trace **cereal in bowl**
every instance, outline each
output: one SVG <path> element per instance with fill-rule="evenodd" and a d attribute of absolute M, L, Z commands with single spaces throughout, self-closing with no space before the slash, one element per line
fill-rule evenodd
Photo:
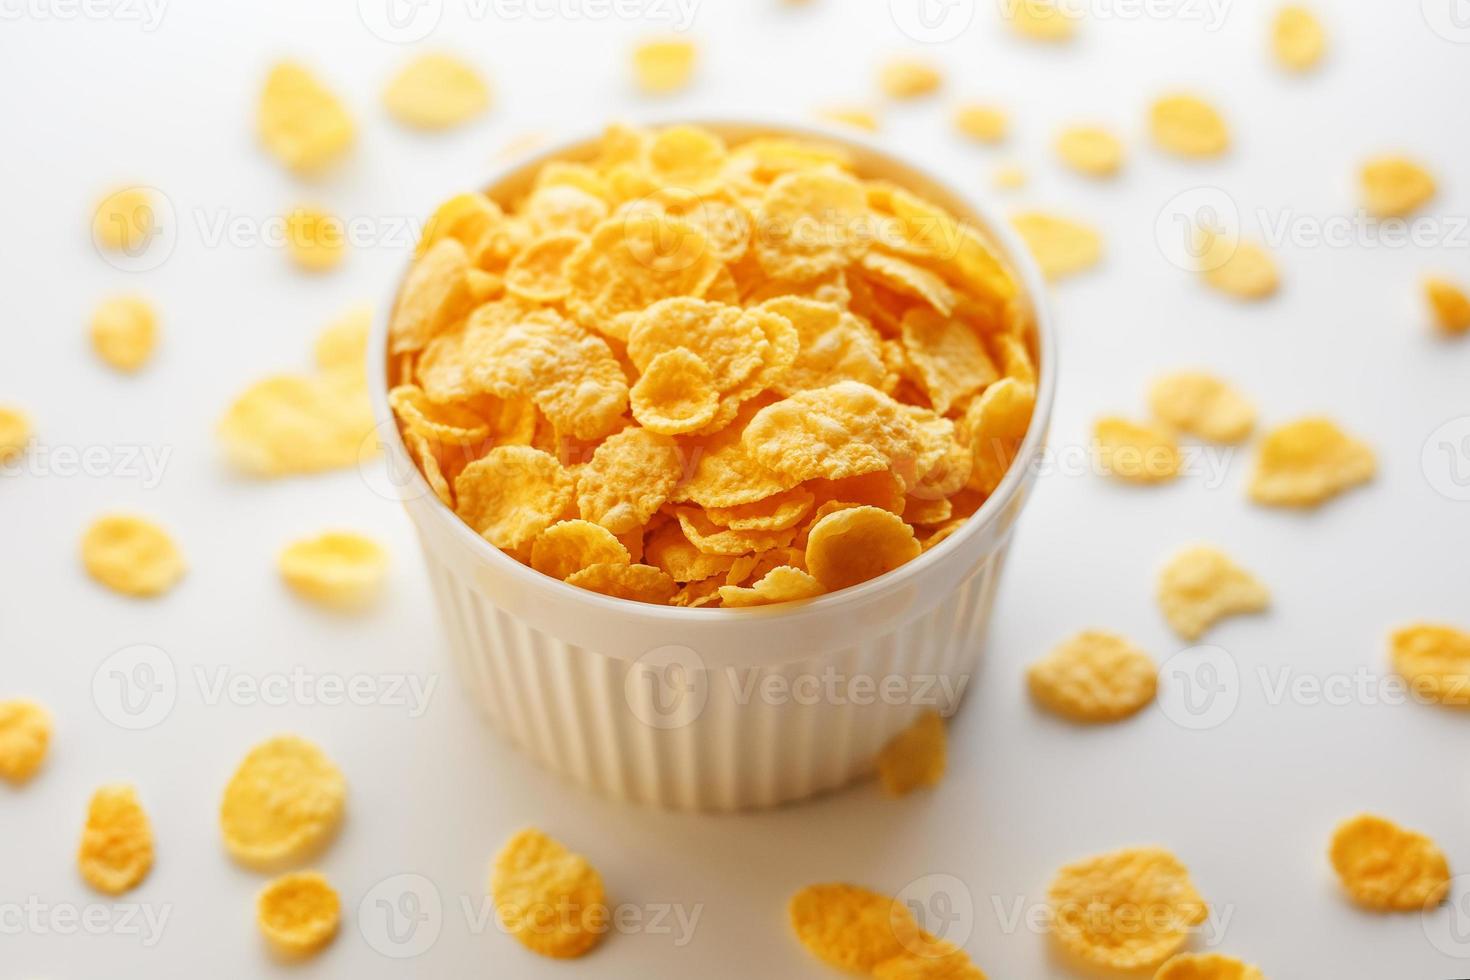
<path fill-rule="evenodd" d="M 588 155 L 550 160 L 489 192 L 459 194 L 433 214 L 395 302 L 388 333 L 390 401 L 405 444 L 436 496 L 487 541 L 536 570 L 604 595 L 691 607 L 758 606 L 806 599 L 882 576 L 948 537 L 996 491 L 1029 426 L 1037 392 L 1036 343 L 1033 319 L 1012 271 L 982 232 L 903 186 L 865 175 L 842 147 L 774 135 L 731 142 L 694 125 L 648 131 L 615 124 Z"/>

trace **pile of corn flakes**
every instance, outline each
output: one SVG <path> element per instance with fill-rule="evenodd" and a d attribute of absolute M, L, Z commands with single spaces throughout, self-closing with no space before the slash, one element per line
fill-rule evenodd
<path fill-rule="evenodd" d="M 392 405 L 406 443 L 438 497 L 493 545 L 539 571 L 609 596 L 682 606 L 752 606 L 801 599 L 859 584 L 902 565 L 953 533 L 997 488 L 1030 424 L 1037 377 L 1034 326 L 1011 271 L 984 236 L 941 208 L 890 182 L 862 178 L 844 149 L 774 136 L 728 145 L 713 132 L 687 125 L 648 131 L 613 125 L 591 159 L 549 161 L 515 197 L 464 193 L 442 204 L 429 222 L 392 313 L 389 343 Z"/>

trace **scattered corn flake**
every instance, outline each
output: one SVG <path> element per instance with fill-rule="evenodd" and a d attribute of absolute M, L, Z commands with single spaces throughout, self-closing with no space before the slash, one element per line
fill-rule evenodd
<path fill-rule="evenodd" d="M 876 132 L 880 127 L 878 118 L 874 112 L 868 109 L 857 107 L 833 107 L 822 110 L 819 114 L 822 118 L 869 132 Z"/>
<path fill-rule="evenodd" d="M 525 829 L 512 836 L 494 859 L 489 887 L 499 923 L 533 953 L 552 958 L 576 958 L 589 952 L 609 929 L 610 911 L 601 876 L 584 856 L 569 851 L 559 842 L 539 830 Z"/>
<path fill-rule="evenodd" d="M 28 415 L 19 408 L 8 405 L 0 405 L 0 463 L 7 462 L 22 455 L 32 436 L 32 425 Z"/>
<path fill-rule="evenodd" d="M 322 874 L 312 871 L 285 874 L 270 881 L 258 894 L 256 903 L 257 921 L 260 930 L 276 949 L 293 957 L 311 955 L 326 946 L 336 935 L 340 921 L 340 898 Z"/>
<path fill-rule="evenodd" d="M 134 186 L 119 189 L 110 193 L 99 202 L 93 214 L 92 236 L 94 243 L 109 250 L 137 256 L 152 241 L 156 226 L 156 217 L 150 193 L 146 188 Z"/>
<path fill-rule="evenodd" d="M 1099 126 L 1080 125 L 1068 127 L 1059 135 L 1055 148 L 1061 161 L 1076 172 L 1095 177 L 1104 177 L 1116 174 L 1121 167 L 1124 155 L 1123 145 L 1119 139 L 1108 130 Z"/>
<path fill-rule="evenodd" d="M 1249 489 L 1250 498 L 1263 505 L 1306 507 L 1318 505 L 1346 490 L 1372 480 L 1377 467 L 1375 454 L 1369 446 L 1343 432 L 1335 423 L 1324 417 L 1309 417 L 1282 426 L 1267 434 L 1260 445 Z"/>
<path fill-rule="evenodd" d="M 726 608 L 748 607 L 802 600 L 820 595 L 825 591 L 820 583 L 808 573 L 800 569 L 787 566 L 779 566 L 772 569 L 748 588 L 731 585 L 721 586 L 718 591 L 723 604 Z"/>
<path fill-rule="evenodd" d="M 790 921 L 798 939 L 809 952 L 829 965 L 853 973 L 870 974 L 881 964 L 925 948 L 926 940 L 908 908 L 899 901 L 858 886 L 834 883 L 808 886 L 794 895 L 788 906 Z"/>
<path fill-rule="evenodd" d="M 296 265 L 305 270 L 316 272 L 327 271 L 337 266 L 346 254 L 346 240 L 345 229 L 340 219 L 318 208 L 300 205 L 285 215 L 285 239 L 287 254 Z"/>
<path fill-rule="evenodd" d="M 321 171 L 349 149 L 355 137 L 355 125 L 343 104 L 304 65 L 284 60 L 274 66 L 267 77 L 258 105 L 257 124 L 259 136 L 268 150 L 291 170 L 306 174 Z"/>
<path fill-rule="evenodd" d="M 30 779 L 43 763 L 48 749 L 52 728 L 50 713 L 41 705 L 29 700 L 0 701 L 0 777 L 14 784 L 20 784 Z"/>
<path fill-rule="evenodd" d="M 266 869 L 305 859 L 319 851 L 335 835 L 344 814 L 347 788 L 345 778 L 333 762 L 315 745 L 296 735 L 277 735 L 257 745 L 245 756 L 224 790 L 220 811 L 220 825 L 225 847 L 238 862 L 251 867 Z"/>
<path fill-rule="evenodd" d="M 1227 150 L 1230 140 L 1228 129 L 1223 119 L 1212 105 L 1192 94 L 1178 93 L 1165 96 L 1155 101 L 1150 110 L 1150 129 L 1155 144 L 1164 151 L 1183 157 L 1213 157 L 1221 155 Z"/>
<path fill-rule="evenodd" d="M 998 189 L 1011 190 L 1023 187 L 1027 181 L 1027 175 L 1024 169 L 1016 165 L 1002 165 L 995 170 L 992 176 L 993 185 Z"/>
<path fill-rule="evenodd" d="M 1423 166 L 1411 159 L 1395 156 L 1383 156 L 1369 160 L 1363 167 L 1360 175 L 1364 204 L 1369 213 L 1378 218 L 1407 217 L 1429 201 L 1436 193 L 1436 180 Z"/>
<path fill-rule="evenodd" d="M 530 559 L 531 568 L 558 579 L 565 580 L 575 573 L 596 564 L 630 564 L 631 558 L 628 550 L 614 534 L 601 525 L 578 519 L 570 519 L 554 524 L 541 533 L 533 542 Z"/>
<path fill-rule="evenodd" d="M 1230 615 L 1263 611 L 1269 604 L 1269 591 L 1256 577 L 1216 549 L 1204 546 L 1195 546 L 1182 551 L 1171 559 L 1161 571 L 1157 594 L 1161 610 L 1172 628 L 1186 640 L 1196 640 L 1216 621 Z"/>
<path fill-rule="evenodd" d="M 953 123 L 957 131 L 969 138 L 983 143 L 994 144 L 1003 142 L 1007 135 L 1009 124 L 1008 113 L 997 107 L 973 103 L 960 105 L 954 112 Z"/>
<path fill-rule="evenodd" d="M 1118 417 L 1103 417 L 1094 424 L 1094 450 L 1098 463 L 1104 471 L 1121 480 L 1144 484 L 1166 482 L 1177 477 L 1183 464 L 1177 440 L 1169 429 L 1149 423 L 1137 423 Z"/>
<path fill-rule="evenodd" d="M 1325 50 L 1326 42 L 1325 32 L 1321 23 L 1312 11 L 1302 6 L 1288 5 L 1279 9 L 1272 23 L 1272 48 L 1278 63 L 1288 70 L 1299 72 L 1309 70 L 1319 62 Z"/>
<path fill-rule="evenodd" d="M 1000 10 L 1014 32 L 1027 39 L 1046 42 L 1061 42 L 1069 40 L 1075 33 L 1076 26 L 1075 17 L 1053 0 L 1017 0 L 1003 5 Z"/>
<path fill-rule="evenodd" d="M 686 434 L 702 428 L 714 418 L 720 403 L 720 395 L 709 367 L 698 355 L 682 346 L 658 352 L 649 362 L 629 392 L 633 417 L 647 430 L 666 435 Z"/>
<path fill-rule="evenodd" d="M 389 114 L 403 124 L 422 129 L 447 129 L 461 124 L 481 114 L 489 105 L 488 87 L 478 71 L 465 61 L 445 53 L 426 53 L 415 57 L 394 76 L 383 92 L 383 103 Z"/>
<path fill-rule="evenodd" d="M 1206 920 L 1209 908 L 1196 891 L 1183 864 L 1172 853 L 1158 847 L 1129 848 L 1083 860 L 1060 869 L 1047 894 L 1053 917 L 1053 934 L 1065 949 L 1091 964 L 1117 970 L 1133 970 L 1154 967 L 1175 953 L 1187 938 L 1190 929 Z"/>
<path fill-rule="evenodd" d="M 1428 277 L 1424 283 L 1425 293 L 1434 315 L 1438 327 L 1444 334 L 1455 335 L 1470 332 L 1470 296 L 1457 284 L 1439 277 Z"/>
<path fill-rule="evenodd" d="M 1205 954 L 1180 954 L 1166 961 L 1154 976 L 1153 980 L 1267 980 L 1260 969 L 1235 958 L 1220 954 L 1209 953 Z"/>
<path fill-rule="evenodd" d="M 810 531 L 806 547 L 806 564 L 811 575 L 829 591 L 835 591 L 867 581 L 894 569 L 917 556 L 921 550 L 912 528 L 897 515 L 881 508 L 865 505 L 836 511 L 823 517 Z"/>
<path fill-rule="evenodd" d="M 1028 212 L 1015 215 L 1011 222 L 1037 261 L 1046 278 L 1054 281 L 1082 271 L 1096 264 L 1102 257 L 1102 238 L 1096 230 L 1080 222 L 1054 215 L 1037 212 Z"/>
<path fill-rule="evenodd" d="M 137 886 L 151 870 L 154 858 L 154 846 L 151 825 L 133 787 L 125 784 L 113 784 L 97 788 L 90 801 L 77 858 L 82 877 L 97 891 L 110 895 L 119 895 Z"/>
<path fill-rule="evenodd" d="M 1442 705 L 1460 708 L 1470 708 L 1470 633 L 1445 624 L 1417 623 L 1395 630 L 1390 639 L 1391 656 L 1394 668 L 1409 684 L 1416 695 Z"/>
<path fill-rule="evenodd" d="M 634 425 L 608 437 L 594 452 L 591 459 L 579 472 L 576 483 L 576 502 L 582 518 L 601 525 L 616 534 L 623 534 L 645 524 L 667 500 L 684 473 L 683 455 L 677 443 L 670 437 Z"/>
<path fill-rule="evenodd" d="M 693 41 L 671 38 L 646 40 L 636 45 L 631 56 L 634 78 L 639 88 L 646 94 L 666 95 L 688 87 L 695 68 L 698 50 Z"/>
<path fill-rule="evenodd" d="M 1149 407 L 1158 420 L 1174 428 L 1212 442 L 1231 444 L 1243 441 L 1254 428 L 1256 416 L 1254 407 L 1234 388 L 1219 378 L 1202 371 L 1180 371 L 1160 378 L 1152 386 L 1149 393 Z"/>
<path fill-rule="evenodd" d="M 1404 829 L 1384 818 L 1364 813 L 1337 826 L 1328 855 L 1343 888 L 1352 899 L 1363 907 L 1375 911 L 1420 912 L 1443 901 L 1449 891 L 1451 875 L 1444 853 L 1425 835 Z"/>
<path fill-rule="evenodd" d="M 1100 631 L 1084 631 L 1063 643 L 1028 667 L 1027 680 L 1031 696 L 1043 707 L 1070 721 L 1091 724 L 1115 722 L 1131 716 L 1149 705 L 1154 699 L 1157 687 L 1157 667 L 1151 657 L 1120 636 Z"/>
<path fill-rule="evenodd" d="M 473 529 L 502 550 L 515 550 L 530 542 L 549 526 L 568 515 L 576 496 L 574 478 L 554 456 L 531 446 L 496 446 L 484 456 L 468 464 L 454 480 L 454 489 L 458 515 Z"/>
<path fill-rule="evenodd" d="M 1199 262 L 1206 282 L 1219 291 L 1242 300 L 1260 300 L 1275 293 L 1279 285 L 1279 273 L 1271 254 L 1262 247 L 1254 243 L 1223 236 L 1203 236 Z"/>
<path fill-rule="evenodd" d="M 966 322 L 925 307 L 911 307 L 904 315 L 901 326 L 901 337 L 909 362 L 916 371 L 919 382 L 935 411 L 941 415 L 949 413 L 952 407 L 999 379 L 1000 375 L 991 361 L 979 334 Z"/>
<path fill-rule="evenodd" d="M 121 295 L 104 300 L 93 313 L 90 328 L 90 337 L 94 349 L 101 359 L 118 370 L 129 372 L 136 371 L 146 363 L 155 348 L 157 337 L 157 316 L 151 304 L 139 295 Z"/>
<path fill-rule="evenodd" d="M 946 732 L 944 722 L 939 713 L 931 709 L 921 713 L 914 723 L 893 737 L 877 756 L 877 768 L 883 792 L 890 797 L 901 797 L 917 789 L 935 786 L 941 781 L 946 769 Z"/>
<path fill-rule="evenodd" d="M 967 437 L 972 454 L 973 467 L 967 486 L 988 495 L 997 487 L 1012 463 L 1028 430 L 1035 403 L 1035 386 L 1008 376 L 990 385 L 967 406 L 961 429 L 962 436 Z"/>
<path fill-rule="evenodd" d="M 359 373 L 333 372 L 319 376 L 278 375 L 253 384 L 233 402 L 217 425 L 217 435 L 231 463 L 243 472 L 267 478 L 355 466 L 362 457 L 376 452 L 372 409 L 364 379 Z"/>
<path fill-rule="evenodd" d="M 388 559 L 385 551 L 371 539 L 353 532 L 332 531 L 293 542 L 282 551 L 278 559 L 278 568 L 283 579 L 294 591 L 306 598 L 326 606 L 348 608 L 365 605 L 379 590 L 387 570 Z"/>
<path fill-rule="evenodd" d="M 879 75 L 879 87 L 886 96 L 896 99 L 912 99 L 935 92 L 942 85 L 943 77 L 939 69 L 929 61 L 911 57 L 898 57 L 889 60 L 881 67 Z"/>
<path fill-rule="evenodd" d="M 167 532 L 146 518 L 127 514 L 110 514 L 97 519 L 88 527 L 81 540 L 81 555 L 86 570 L 96 581 L 121 594 L 139 597 L 159 596 L 172 588 L 185 573 L 185 561 Z"/>
<path fill-rule="evenodd" d="M 322 330 L 315 343 L 313 353 L 317 368 L 324 372 L 332 372 L 340 369 L 353 372 L 355 376 L 366 377 L 366 350 L 373 317 L 372 306 L 361 304 L 350 309 Z"/>

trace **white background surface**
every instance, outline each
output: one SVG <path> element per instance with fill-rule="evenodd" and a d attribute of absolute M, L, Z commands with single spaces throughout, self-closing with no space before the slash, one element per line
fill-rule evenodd
<path fill-rule="evenodd" d="M 1335 823 L 1368 808 L 1434 835 L 1458 870 L 1470 869 L 1466 717 L 1426 706 L 1380 703 L 1388 630 L 1419 618 L 1470 624 L 1470 503 L 1455 500 L 1449 452 L 1420 453 L 1436 427 L 1469 414 L 1470 346 L 1433 338 L 1416 283 L 1432 267 L 1468 280 L 1465 92 L 1470 85 L 1470 46 L 1435 32 L 1417 2 L 1324 4 L 1333 49 L 1318 74 L 1288 78 L 1266 56 L 1267 8 L 1238 0 L 1212 31 L 1205 6 L 1098 4 L 1069 47 L 1034 47 L 1007 36 L 990 1 L 953 41 L 924 46 L 898 31 L 885 2 L 703 3 L 691 28 L 705 54 L 695 87 L 659 105 L 637 97 L 626 77 L 626 47 L 666 21 L 478 16 L 467 0 L 447 0 L 423 46 L 450 47 L 484 69 L 497 91 L 491 114 L 446 136 L 406 133 L 384 116 L 376 94 L 412 49 L 374 36 L 353 4 L 172 2 L 151 31 L 115 4 L 113 18 L 71 17 L 57 0 L 0 0 L 0 297 L 0 399 L 28 407 L 39 429 L 38 451 L 0 477 L 0 693 L 36 697 L 55 711 L 55 746 L 44 772 L 23 790 L 0 790 L 0 977 L 385 976 L 814 977 L 830 975 L 789 937 L 783 904 L 803 884 L 846 879 L 894 893 L 928 874 L 954 875 L 974 909 L 967 948 L 995 979 L 1065 976 L 1044 935 L 1007 925 L 1014 903 L 1037 904 L 1060 863 L 1127 844 L 1160 843 L 1177 851 L 1227 927 L 1194 940 L 1260 963 L 1271 978 L 1470 977 L 1470 960 L 1435 950 L 1418 915 L 1361 915 L 1340 898 L 1323 853 Z M 1165 368 L 1208 365 L 1250 392 L 1268 424 L 1325 411 L 1378 448 L 1381 478 L 1313 514 L 1271 513 L 1244 502 L 1249 449 L 1160 490 L 1117 486 L 1090 474 L 1047 474 L 1018 531 L 984 666 L 952 728 L 951 775 L 936 791 L 890 802 L 869 785 L 780 812 L 713 818 L 608 805 L 538 770 L 483 729 L 454 686 L 407 519 L 352 472 L 271 483 L 242 481 L 222 466 L 210 430 L 232 394 L 263 374 L 307 367 L 316 330 L 353 303 L 381 299 L 404 257 L 406 223 L 479 175 L 519 137 L 592 126 L 633 111 L 803 115 L 828 104 L 876 101 L 874 66 L 897 50 L 932 56 L 949 74 L 942 96 L 884 111 L 883 143 L 913 153 L 963 186 L 986 187 L 1000 162 L 1021 162 L 1033 181 L 1010 200 L 1078 215 L 1105 229 L 1109 256 L 1101 268 L 1056 289 L 1064 361 L 1052 442 L 1075 448 L 1099 412 L 1142 413 L 1146 383 Z M 1164 660 L 1180 649 L 1152 605 L 1155 569 L 1174 549 L 1198 539 L 1220 543 L 1273 587 L 1272 613 L 1225 623 L 1209 635 L 1238 669 L 1235 710 L 1213 729 L 1190 731 L 1157 706 L 1123 725 L 1082 731 L 1038 713 L 1022 694 L 1021 667 L 1082 627 L 1119 630 Z M 324 956 L 290 968 L 272 962 L 254 928 L 252 899 L 264 879 L 231 864 L 217 839 L 219 790 L 248 746 L 276 731 L 298 731 L 321 742 L 351 780 L 350 822 L 319 864 L 344 896 L 344 930 Z M 1257 216 L 1303 228 L 1353 221 L 1356 165 L 1369 153 L 1404 148 L 1427 161 L 1442 180 L 1422 247 L 1392 247 L 1370 223 L 1350 245 L 1274 242 L 1284 288 L 1266 304 L 1236 305 L 1165 261 L 1154 222 L 1173 195 L 1206 185 L 1224 189 L 1256 239 L 1272 234 Z M 700 917 L 690 942 L 652 930 L 614 936 L 578 966 L 542 961 L 476 920 L 490 856 L 511 831 L 538 824 L 594 858 L 616 902 L 647 911 L 670 903 Z M 253 101 L 272 58 L 302 57 L 345 97 L 360 121 L 360 143 L 346 168 L 310 185 L 289 176 L 254 144 Z M 272 567 L 285 541 L 330 526 L 358 527 L 385 541 L 395 560 L 385 602 L 358 619 L 324 614 L 287 595 Z M 173 531 L 192 564 L 188 579 L 161 601 L 133 602 L 99 589 L 80 572 L 75 543 L 88 520 L 111 508 L 152 513 Z M 155 824 L 158 862 L 144 885 L 114 905 L 87 891 L 72 856 L 90 790 L 107 781 L 135 782 Z M 112 268 L 87 240 L 92 203 L 113 186 L 133 182 L 159 187 L 176 213 L 176 248 L 157 269 Z M 1225 160 L 1192 165 L 1158 156 L 1142 139 L 1148 99 L 1176 85 L 1207 93 L 1231 120 L 1236 144 Z M 297 273 L 259 230 L 303 200 L 370 223 L 378 240 L 323 278 Z M 178 685 L 166 715 L 145 730 L 124 730 L 93 696 L 93 676 L 116 649 L 144 642 L 166 650 Z M 156 360 L 137 378 L 114 375 L 89 354 L 84 327 L 93 304 L 115 290 L 142 290 L 161 308 L 165 338 Z M 215 680 L 276 678 L 299 667 L 313 677 L 438 684 L 419 718 L 403 704 L 325 705 L 212 696 Z M 434 945 L 416 959 L 387 958 L 376 884 L 401 874 L 423 875 L 443 899 Z M 1131 158 L 1119 179 L 1098 184 L 1060 170 L 1048 149 L 1060 124 L 1091 118 L 1126 136 Z M 990 99 L 1013 110 L 1015 138 L 1000 151 L 963 144 L 947 128 L 948 109 L 960 98 Z M 1368 681 L 1337 704 L 1275 695 L 1273 685 L 1298 677 Z M 100 446 L 108 473 L 68 476 L 54 452 Z M 129 902 L 167 920 L 152 946 L 121 919 Z M 127 463 L 128 446 L 168 455 L 157 486 Z M 65 934 L 67 909 L 101 917 L 105 935 Z M 1468 921 L 1446 907 L 1427 922 L 1439 931 Z M 246 230 L 234 243 L 213 237 L 222 220 Z"/>

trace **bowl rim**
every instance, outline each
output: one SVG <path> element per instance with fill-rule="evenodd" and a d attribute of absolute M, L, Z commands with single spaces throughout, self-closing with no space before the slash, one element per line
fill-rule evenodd
<path fill-rule="evenodd" d="M 977 193 L 963 191 L 927 166 L 884 146 L 868 136 L 805 120 L 715 115 L 630 113 L 610 121 L 651 128 L 685 125 L 707 128 L 719 134 L 738 133 L 814 140 L 854 149 L 917 175 L 971 212 L 960 219 L 973 224 L 977 218 L 985 235 L 996 243 L 1017 278 L 1033 315 L 1038 352 L 1038 384 L 1032 416 L 1022 443 L 1000 483 L 977 511 L 950 537 L 898 568 L 857 585 L 804 600 L 741 608 L 693 608 L 638 602 L 581 589 L 524 565 L 470 529 L 435 493 L 407 449 L 388 401 L 388 333 L 393 307 L 405 276 L 397 276 L 374 319 L 367 352 L 375 425 L 388 453 L 410 470 L 416 496 L 426 496 L 433 514 L 468 548 L 517 579 L 528 589 L 549 593 L 549 599 L 579 602 L 605 613 L 645 618 L 666 625 L 727 624 L 754 616 L 796 618 L 826 614 L 835 607 L 863 603 L 895 591 L 918 572 L 953 555 L 995 523 L 1023 486 L 1025 471 L 1036 464 L 1046 437 L 1055 396 L 1058 356 L 1056 330 L 1046 282 L 1034 258 L 996 205 Z M 486 191 L 547 163 L 583 152 L 604 134 L 607 125 L 570 130 L 524 154 L 492 166 L 487 176 L 467 184 Z M 414 260 L 410 250 L 403 272 Z"/>

